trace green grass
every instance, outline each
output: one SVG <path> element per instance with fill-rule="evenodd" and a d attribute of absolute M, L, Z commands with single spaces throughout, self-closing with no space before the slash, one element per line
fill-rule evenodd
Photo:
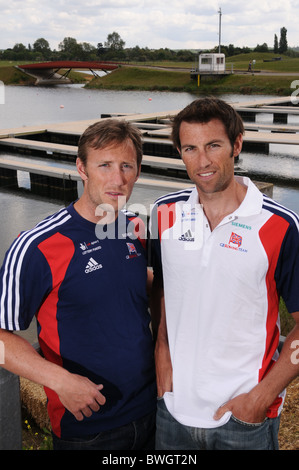
<path fill-rule="evenodd" d="M 106 76 L 92 80 L 87 86 L 94 88 L 132 90 L 136 89 L 143 90 L 182 91 L 189 85 L 191 81 L 189 72 L 162 71 L 149 68 L 127 67 L 120 67 L 120 68 Z"/>
<path fill-rule="evenodd" d="M 34 84 L 35 80 L 34 78 L 28 75 L 17 69 L 13 66 L 0 66 L 0 80 L 6 85 L 29 85 Z"/>
<path fill-rule="evenodd" d="M 299 58 L 291 58 L 283 55 L 281 61 L 263 62 L 264 59 L 270 59 L 274 57 L 274 53 L 248 53 L 226 58 L 226 69 L 231 70 L 231 65 L 235 71 L 247 71 L 249 60 L 256 60 L 254 74 L 247 74 L 241 75 L 233 74 L 221 79 L 206 81 L 202 80 L 198 88 L 196 80 L 190 80 L 190 70 L 194 68 L 196 62 L 175 62 L 165 61 L 141 63 L 131 67 L 122 66 L 117 70 L 106 76 L 101 78 L 92 79 L 86 86 L 92 88 L 126 90 L 147 90 L 187 92 L 198 94 L 223 94 L 227 93 L 246 94 L 287 95 L 292 94 L 291 84 L 293 80 L 299 79 Z M 0 61 L 0 79 L 6 84 L 34 84 L 34 79 L 12 67 L 22 62 Z M 259 71 L 288 72 L 298 72 L 298 76 L 271 76 L 259 75 Z M 70 77 L 76 82 L 83 82 L 85 77 L 72 70 Z M 163 70 L 159 67 L 178 69 L 184 68 L 186 72 L 171 70 Z M 144 68 L 144 65 L 152 66 L 154 68 Z"/>
<path fill-rule="evenodd" d="M 3 67 L 14 66 L 24 64 L 30 63 L 30 61 L 11 61 L 5 60 L 7 61 L 0 60 L 0 68 Z"/>
<path fill-rule="evenodd" d="M 248 54 L 242 54 L 231 57 L 226 57 L 226 66 L 228 70 L 233 63 L 234 69 L 242 70 L 246 71 L 248 68 L 249 61 L 255 60 L 256 62 L 254 66 L 255 71 L 264 70 L 262 71 L 283 72 L 285 73 L 290 72 L 298 72 L 299 76 L 299 58 L 295 58 L 289 57 L 285 55 L 276 55 L 272 53 L 250 53 Z M 281 57 L 281 60 L 279 61 L 264 62 L 264 60 L 268 60 L 275 57 Z"/>
<path fill-rule="evenodd" d="M 206 82 L 202 80 L 200 88 L 201 88 L 202 93 L 221 93 L 219 94 L 228 93 L 251 94 L 280 95 L 287 96 L 292 93 L 291 84 L 295 78 L 286 76 L 287 77 L 279 76 L 264 76 L 256 74 L 238 75 L 232 74 L 214 82 Z"/>
<path fill-rule="evenodd" d="M 247 71 L 248 67 L 249 61 L 256 60 L 255 69 L 256 71 L 260 70 L 278 72 L 298 72 L 298 79 L 299 77 L 299 58 L 295 58 L 284 55 L 275 54 L 270 52 L 268 53 L 254 53 L 241 54 L 230 57 L 226 57 L 226 66 L 227 70 L 231 70 L 232 63 L 235 70 Z M 155 62 L 144 62 L 136 63 L 136 66 L 149 65 L 156 67 L 162 67 L 185 68 L 187 72 L 194 68 L 195 64 L 198 65 L 198 56 L 195 56 L 194 61 L 190 62 L 159 61 Z M 281 61 L 264 62 L 264 59 L 268 60 L 275 57 L 281 57 Z"/>
<path fill-rule="evenodd" d="M 14 66 L 22 64 L 20 62 L 4 61 L 0 61 L 0 80 L 6 85 L 32 85 L 35 83 L 36 79 L 19 70 Z M 90 75 L 84 73 L 78 72 L 75 70 L 71 70 L 68 76 L 74 83 L 84 83 L 90 79 Z M 61 69 L 61 73 L 64 73 L 66 70 Z"/>
<path fill-rule="evenodd" d="M 93 80 L 86 86 L 90 88 L 102 89 L 166 91 L 181 91 L 199 94 L 222 94 L 226 93 L 290 95 L 291 91 L 291 84 L 294 79 L 293 77 L 262 76 L 257 74 L 237 75 L 233 74 L 222 78 L 211 80 L 202 79 L 199 87 L 197 81 L 190 78 L 190 72 L 180 72 L 141 68 L 135 67 L 122 67 L 117 70 L 104 77 Z"/>
<path fill-rule="evenodd" d="M 272 53 L 254 53 L 250 54 L 242 54 L 226 58 L 226 69 L 230 71 L 232 68 L 236 71 L 247 71 L 249 60 L 256 60 L 254 68 L 254 74 L 247 74 L 241 75 L 233 74 L 220 79 L 206 81 L 202 79 L 199 88 L 196 80 L 191 80 L 190 75 L 190 70 L 194 68 L 195 63 L 160 61 L 162 62 L 149 62 L 136 64 L 136 67 L 122 67 L 116 71 L 100 79 L 92 80 L 88 86 L 92 88 L 108 89 L 131 90 L 137 89 L 146 90 L 175 91 L 183 91 L 198 94 L 222 94 L 229 93 L 252 94 L 281 95 L 287 96 L 292 93 L 291 84 L 297 77 L 283 76 L 259 75 L 260 71 L 276 72 L 285 73 L 298 71 L 298 79 L 299 77 L 299 58 L 291 58 L 287 56 L 281 56 L 282 60 L 278 61 L 264 62 L 265 59 L 272 59 L 275 55 Z M 155 67 L 162 67 L 185 68 L 186 72 L 181 72 L 162 70 Z M 145 65 L 153 66 L 152 69 L 141 68 Z"/>

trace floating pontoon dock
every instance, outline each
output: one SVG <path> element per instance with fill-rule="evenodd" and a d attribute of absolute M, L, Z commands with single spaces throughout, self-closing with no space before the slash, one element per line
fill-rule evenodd
<path fill-rule="evenodd" d="M 180 110 L 142 114 L 105 114 L 96 119 L 72 122 L 67 122 L 6 129 L 0 131 L 0 150 L 5 151 L 6 155 L 0 155 L 0 184 L 17 185 L 17 171 L 25 171 L 30 174 L 31 186 L 32 191 L 36 193 L 42 192 L 52 196 L 57 197 L 62 190 L 65 200 L 75 199 L 77 192 L 77 184 L 80 179 L 75 166 L 75 162 L 79 137 L 87 127 L 100 119 L 105 119 L 112 117 L 119 119 L 125 119 L 135 124 L 142 131 L 144 157 L 142 164 L 142 173 L 137 183 L 138 186 L 160 188 L 166 189 L 170 191 L 179 189 L 192 185 L 187 179 L 186 170 L 177 152 L 173 147 L 170 137 L 171 130 L 170 126 L 171 120 Z M 299 126 L 288 124 L 285 117 L 292 114 L 299 114 L 299 108 L 291 97 L 278 98 L 263 99 L 259 101 L 244 103 L 231 103 L 240 114 L 244 114 L 245 133 L 244 138 L 244 148 L 266 152 L 271 144 L 299 145 Z M 268 124 L 260 124 L 255 122 L 255 116 L 259 113 L 273 114 L 273 122 Z M 259 183 L 265 192 L 271 192 L 272 184 Z M 282 117 L 282 123 L 277 123 L 278 116 Z M 246 117 L 250 116 L 248 121 Z"/>

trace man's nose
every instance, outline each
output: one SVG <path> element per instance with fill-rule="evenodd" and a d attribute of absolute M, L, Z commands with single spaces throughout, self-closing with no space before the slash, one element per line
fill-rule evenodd
<path fill-rule="evenodd" d="M 114 184 L 118 185 L 119 186 L 123 185 L 125 182 L 125 175 L 122 168 L 118 167 L 114 167 L 113 172 L 112 179 Z"/>
<path fill-rule="evenodd" d="M 206 149 L 202 148 L 203 149 L 199 148 L 197 151 L 197 159 L 199 164 L 201 168 L 205 168 L 210 165 L 211 162 Z"/>

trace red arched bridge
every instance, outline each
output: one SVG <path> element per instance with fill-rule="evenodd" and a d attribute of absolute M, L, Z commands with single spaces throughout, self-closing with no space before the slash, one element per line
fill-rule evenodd
<path fill-rule="evenodd" d="M 36 84 L 40 85 L 63 84 L 67 84 L 72 83 L 68 76 L 72 69 L 83 70 L 90 70 L 94 76 L 98 76 L 96 71 L 100 70 L 107 73 L 118 68 L 119 64 L 115 62 L 99 61 L 53 61 L 51 62 L 47 62 L 19 65 L 18 68 L 36 78 Z M 62 73 L 58 72 L 62 71 Z"/>

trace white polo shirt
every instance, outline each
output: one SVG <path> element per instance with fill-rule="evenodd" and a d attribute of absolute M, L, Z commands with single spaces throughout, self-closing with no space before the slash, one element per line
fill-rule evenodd
<path fill-rule="evenodd" d="M 298 216 L 262 194 L 248 178 L 238 178 L 240 182 L 248 187 L 246 195 L 238 209 L 226 217 L 212 232 L 198 199 L 196 187 L 159 198 L 152 212 L 151 223 L 155 273 L 161 273 L 162 264 L 169 345 L 173 369 L 173 392 L 165 394 L 164 399 L 169 412 L 181 423 L 191 426 L 209 428 L 225 424 L 230 419 L 230 413 L 226 413 L 219 421 L 214 421 L 213 416 L 218 407 L 239 394 L 248 392 L 262 379 L 278 356 L 277 348 L 280 334 L 278 309 L 279 305 L 279 292 L 283 297 L 290 312 L 299 311 L 298 283 L 299 279 L 299 251 Z M 268 410 L 268 417 L 276 417 L 282 408 L 284 392 Z"/>

